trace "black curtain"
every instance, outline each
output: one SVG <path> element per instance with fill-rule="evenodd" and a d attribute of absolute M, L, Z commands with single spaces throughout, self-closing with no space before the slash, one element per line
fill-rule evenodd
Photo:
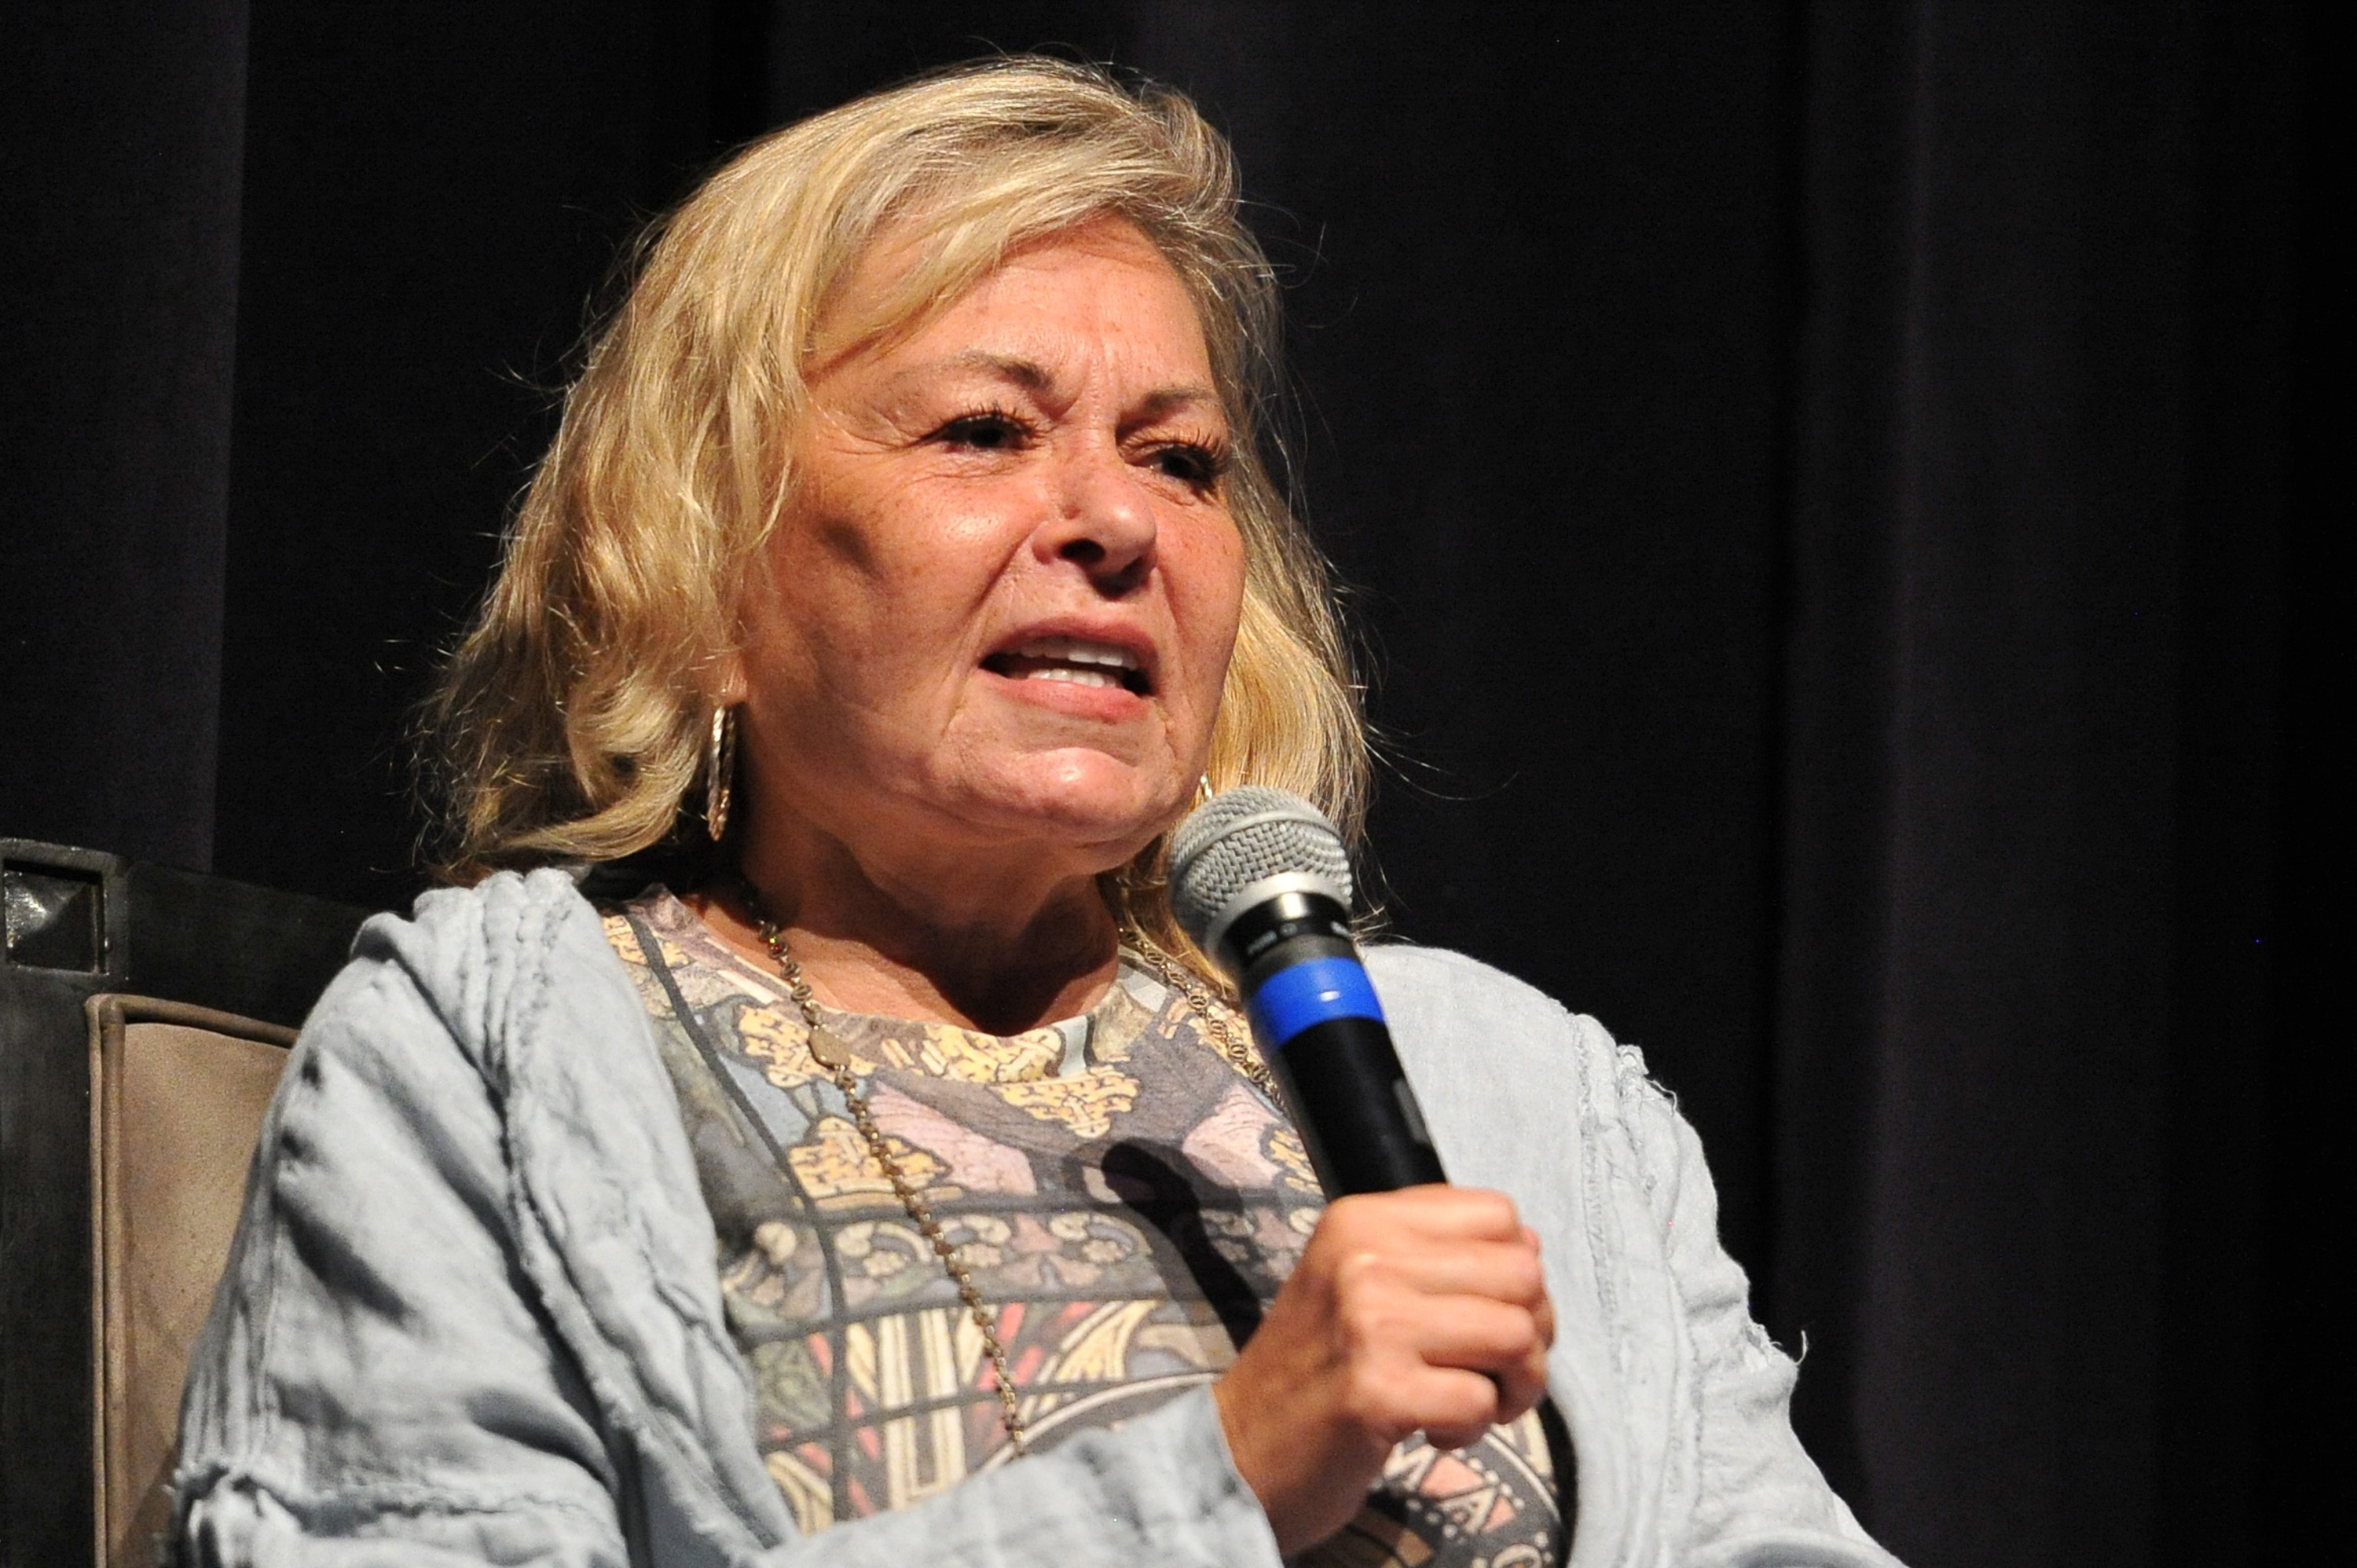
<path fill-rule="evenodd" d="M 0 477 L 0 643 L 7 660 L 0 692 L 0 832 L 46 835 L 200 867 L 213 855 L 233 352 L 236 335 L 246 59 L 243 0 L 155 5 L 95 1 L 27 8 L 0 23 L 0 166 L 9 214 L 0 225 L 0 286 L 8 349 L 0 391 L 5 477 Z"/>
<path fill-rule="evenodd" d="M 2287 538 L 2298 532 L 2290 443 L 2298 287 L 2299 16 L 2287 9 L 1990 5 L 1850 8 L 1803 41 L 1800 324 L 1792 419 L 1775 1118 L 1775 1312 L 1825 1327 L 1806 1385 L 1825 1461 L 1926 1561 L 2067 1563 L 2250 1560 L 2261 1524 L 2248 1403 L 2262 1208 L 2273 968 L 2287 931 L 2270 880 L 2282 833 Z"/>
<path fill-rule="evenodd" d="M 402 717 L 478 594 L 617 247 L 741 139 L 930 64 L 1027 46 L 1114 60 L 1189 90 L 1237 143 L 1257 226 L 1287 274 L 1300 493 L 1355 592 L 1390 757 L 1373 839 L 1398 929 L 1501 963 L 1637 1041 L 1703 1133 L 1763 1321 L 1806 1360 L 1796 1421 L 1869 1527 L 1912 1563 L 2275 1562 L 2348 1490 L 2333 1412 L 2349 1380 L 2320 1339 L 2344 1219 L 2330 1137 L 2348 1101 L 2326 901 L 2348 859 L 2329 738 L 2351 709 L 2325 456 L 2345 442 L 2345 285 L 2331 236 L 2345 24 L 2299 5 L 1668 3 L 1471 8 L 1368 5 L 542 0 L 329 8 L 273 0 L 20 6 L 0 56 L 8 303 L 0 828 L 385 905 L 417 886 Z"/>

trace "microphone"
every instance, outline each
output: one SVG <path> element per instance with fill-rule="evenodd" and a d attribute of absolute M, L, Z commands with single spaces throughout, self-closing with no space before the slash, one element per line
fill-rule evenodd
<path fill-rule="evenodd" d="M 1416 1101 L 1401 1069 L 1377 999 L 1347 923 L 1352 886 L 1347 854 L 1336 827 L 1308 801 L 1286 791 L 1250 785 L 1223 792 L 1196 810 L 1178 828 L 1171 840 L 1168 874 L 1175 914 L 1189 936 L 1235 982 L 1246 1006 L 1254 1037 L 1284 1092 L 1317 1175 L 1329 1198 L 1447 1180 Z"/>

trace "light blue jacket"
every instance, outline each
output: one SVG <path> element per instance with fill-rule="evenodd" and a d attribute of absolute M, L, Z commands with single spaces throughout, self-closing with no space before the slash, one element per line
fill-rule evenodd
<path fill-rule="evenodd" d="M 981 1564 L 995 1568 L 1275 1567 L 1274 1537 L 1230 1460 L 1209 1392 L 1189 1395 L 1146 1419 L 974 1478 L 927 1502 L 801 1539 L 755 1448 L 751 1384 L 722 1320 L 712 1226 L 648 1020 L 591 908 L 560 872 L 426 895 L 412 920 L 375 918 L 305 1028 L 266 1121 L 232 1257 L 195 1355 L 183 1412 L 174 1549 L 183 1563 L 211 1564 Z M 1454 1179 L 1512 1193 L 1541 1238 L 1560 1326 L 1549 1379 L 1577 1454 L 1576 1564 L 1888 1564 L 1797 1444 L 1786 1412 L 1795 1368 L 1749 1319 L 1744 1274 L 1717 1244 L 1714 1195 L 1695 1137 L 1630 1050 L 1523 983 L 1451 952 L 1393 946 L 1367 955 L 1404 1061 Z"/>

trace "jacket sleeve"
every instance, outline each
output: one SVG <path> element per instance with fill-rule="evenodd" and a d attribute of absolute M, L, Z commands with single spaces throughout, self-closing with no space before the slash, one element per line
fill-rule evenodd
<path fill-rule="evenodd" d="M 1144 1420 L 974 1478 L 923 1504 L 798 1540 L 754 1453 L 742 1367 L 711 1341 L 717 1285 L 663 1275 L 713 1243 L 615 1208 L 567 1172 L 573 1208 L 528 1192 L 518 1151 L 568 1109 L 534 1091 L 531 1111 L 482 1040 L 521 1028 L 531 983 L 506 987 L 440 950 L 423 910 L 420 923 L 380 921 L 306 1025 L 265 1123 L 230 1264 L 194 1356 L 183 1411 L 171 1559 L 183 1564 L 663 1564 L 1056 1563 L 1058 1568 L 1132 1568 L 1139 1561 L 1277 1565 L 1268 1524 L 1228 1456 L 1211 1401 L 1201 1391 Z M 542 886 L 541 910 L 507 911 L 546 952 L 603 941 L 587 905 Z M 591 1301 L 586 1276 L 612 1253 L 630 1253 L 654 1285 Z M 677 1115 L 656 1064 L 651 1079 L 605 1079 L 652 1118 Z M 587 1049 L 582 1020 L 537 1002 L 545 1045 Z M 614 1172 L 611 1189 L 645 1186 L 645 1172 Z"/>
<path fill-rule="evenodd" d="M 1798 1368 L 1751 1317 L 1746 1273 L 1719 1243 L 1716 1192 L 1696 1133 L 1647 1073 L 1635 1047 L 1614 1047 L 1618 1098 L 1661 1235 L 1691 1358 L 1686 1383 L 1693 1403 L 1694 1510 L 1681 1563 L 1712 1568 L 1897 1568 L 1896 1561 L 1868 1537 L 1799 1444 L 1789 1417 Z"/>
<path fill-rule="evenodd" d="M 296 1046 L 262 1135 L 230 1264 L 191 1362 L 175 1482 L 178 1559 L 186 1563 L 530 1563 L 600 1564 L 624 1562 L 623 1522 L 615 1502 L 622 1475 L 582 1375 L 525 1291 L 508 1227 L 508 1176 L 500 1113 L 481 1078 L 404 968 L 382 954 L 358 959 L 330 987 Z"/>

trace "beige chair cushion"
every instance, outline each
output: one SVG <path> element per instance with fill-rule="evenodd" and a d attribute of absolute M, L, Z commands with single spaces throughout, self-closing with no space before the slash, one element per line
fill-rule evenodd
<path fill-rule="evenodd" d="M 289 1029 L 206 1009 L 132 996 L 106 994 L 91 997 L 93 1298 L 98 1560 L 101 1566 L 152 1563 L 156 1539 L 169 1523 L 168 1480 L 189 1349 L 203 1325 L 241 1211 L 246 1176 L 264 1116 L 295 1036 Z"/>

